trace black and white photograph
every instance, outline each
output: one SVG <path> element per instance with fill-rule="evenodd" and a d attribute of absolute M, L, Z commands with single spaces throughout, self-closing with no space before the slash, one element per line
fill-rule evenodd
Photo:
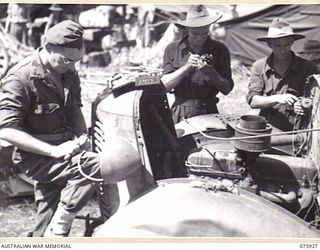
<path fill-rule="evenodd" d="M 187 239 L 278 239 L 319 240 L 314 244 L 300 244 L 300 248 L 318 248 L 320 233 L 320 4 L 173 4 L 132 3 L 124 4 L 22 3 L 0 2 L 0 238 L 50 239 L 65 238 L 128 239 L 162 240 Z"/>

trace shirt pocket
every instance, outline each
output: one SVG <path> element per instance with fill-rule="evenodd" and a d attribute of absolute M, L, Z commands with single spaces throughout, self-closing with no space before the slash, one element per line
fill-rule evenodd
<path fill-rule="evenodd" d="M 55 103 L 43 103 L 41 104 L 36 104 L 34 112 L 34 114 L 38 115 L 43 114 L 51 114 L 60 109 L 62 107 L 59 104 Z"/>

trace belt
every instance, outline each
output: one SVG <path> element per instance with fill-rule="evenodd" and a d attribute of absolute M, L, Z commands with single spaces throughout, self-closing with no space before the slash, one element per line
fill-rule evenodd
<path fill-rule="evenodd" d="M 217 103 L 219 99 L 216 97 L 212 97 L 201 99 L 189 99 L 178 97 L 176 97 L 175 100 L 175 104 L 180 105 L 194 107 L 204 107 L 208 105 L 216 104 Z"/>
<path fill-rule="evenodd" d="M 52 141 L 67 141 L 73 138 L 73 133 L 69 131 L 67 132 L 60 133 L 48 134 L 32 134 L 32 136 L 40 140 L 49 142 Z"/>

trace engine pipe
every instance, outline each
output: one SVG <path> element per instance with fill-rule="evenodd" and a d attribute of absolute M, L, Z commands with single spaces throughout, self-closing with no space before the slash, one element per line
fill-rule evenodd
<path fill-rule="evenodd" d="M 271 144 L 272 146 L 285 145 L 292 143 L 301 143 L 303 140 L 304 136 L 300 134 L 293 135 L 289 135 L 285 134 L 286 135 L 272 136 L 271 139 Z"/>
<path fill-rule="evenodd" d="M 260 196 L 264 198 L 273 202 L 282 203 L 293 203 L 297 202 L 297 196 L 295 192 L 293 191 L 288 192 L 287 194 L 285 193 L 281 193 L 269 192 L 261 190 L 259 190 L 259 192 Z"/>

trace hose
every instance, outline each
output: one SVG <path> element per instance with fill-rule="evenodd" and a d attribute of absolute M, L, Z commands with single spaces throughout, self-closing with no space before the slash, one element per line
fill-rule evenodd
<path fill-rule="evenodd" d="M 95 182 L 102 182 L 105 180 L 101 178 L 102 179 L 91 177 L 94 175 L 100 170 L 98 169 L 91 174 L 92 175 L 87 175 L 82 169 L 81 159 L 82 157 L 86 152 L 87 151 L 82 151 L 80 157 L 78 159 L 77 163 L 77 167 L 81 175 L 85 178 Z M 85 161 L 84 163 L 86 163 Z"/>
<path fill-rule="evenodd" d="M 306 129 L 291 131 L 287 131 L 275 133 L 263 134 L 257 135 L 253 133 L 247 132 L 245 133 L 249 135 L 250 136 L 238 137 L 224 138 L 206 135 L 206 134 L 197 128 L 193 125 L 189 123 L 190 122 L 186 119 L 182 117 L 183 120 L 190 126 L 196 130 L 203 136 L 206 138 L 221 141 L 232 141 L 248 139 L 260 138 L 272 136 L 276 136 L 292 134 L 301 133 L 305 133 L 315 131 L 320 131 L 320 128 Z"/>

